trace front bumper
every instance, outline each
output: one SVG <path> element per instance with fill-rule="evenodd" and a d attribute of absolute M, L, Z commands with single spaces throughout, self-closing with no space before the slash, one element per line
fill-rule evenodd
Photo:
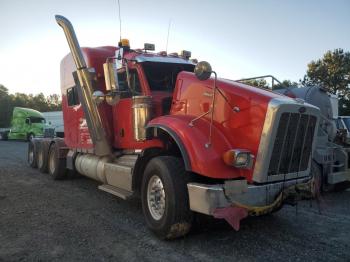
<path fill-rule="evenodd" d="M 335 172 L 327 174 L 327 180 L 328 184 L 336 184 L 344 182 L 350 182 L 350 170 L 347 169 L 346 171 Z"/>
<path fill-rule="evenodd" d="M 219 209 L 232 207 L 236 207 L 245 209 L 249 215 L 254 216 L 269 213 L 278 208 L 288 199 L 294 201 L 311 198 L 314 196 L 313 188 L 313 180 L 309 177 L 260 185 L 248 185 L 246 180 L 239 180 L 227 181 L 223 184 L 213 185 L 194 183 L 188 183 L 187 185 L 189 194 L 190 210 L 209 215 L 213 215 Z"/>

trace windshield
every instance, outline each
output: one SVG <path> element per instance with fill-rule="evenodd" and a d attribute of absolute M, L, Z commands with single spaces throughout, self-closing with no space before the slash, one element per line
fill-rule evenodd
<path fill-rule="evenodd" d="M 343 120 L 345 124 L 348 131 L 350 131 L 350 118 L 343 118 Z"/>
<path fill-rule="evenodd" d="M 341 119 L 337 119 L 336 121 L 336 125 L 337 129 L 345 129 L 344 125 L 343 124 Z"/>
<path fill-rule="evenodd" d="M 193 72 L 194 70 L 194 65 L 188 64 L 174 64 L 170 63 L 148 62 L 143 62 L 143 68 L 146 75 L 147 80 L 150 87 L 151 91 L 165 91 L 172 92 L 175 87 L 176 79 L 178 74 L 182 71 L 186 71 Z"/>
<path fill-rule="evenodd" d="M 46 122 L 44 118 L 34 117 L 30 117 L 31 124 L 32 123 L 40 123 L 45 124 L 45 122 Z"/>

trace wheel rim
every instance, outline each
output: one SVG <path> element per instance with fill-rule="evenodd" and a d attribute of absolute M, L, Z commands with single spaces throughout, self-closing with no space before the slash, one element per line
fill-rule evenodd
<path fill-rule="evenodd" d="M 165 193 L 163 184 L 161 180 L 157 175 L 153 175 L 149 181 L 148 183 L 147 192 L 147 198 L 148 208 L 152 217 L 156 220 L 160 220 L 163 216 L 165 211 Z"/>
<path fill-rule="evenodd" d="M 51 152 L 49 155 L 49 160 L 48 164 L 49 166 L 49 170 L 50 174 L 54 174 L 55 170 L 55 157 L 53 153 Z"/>

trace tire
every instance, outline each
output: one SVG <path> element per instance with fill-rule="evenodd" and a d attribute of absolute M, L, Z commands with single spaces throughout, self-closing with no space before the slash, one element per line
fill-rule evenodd
<path fill-rule="evenodd" d="M 345 181 L 334 185 L 333 191 L 336 192 L 341 192 L 346 190 L 350 188 L 350 183 L 349 181 Z"/>
<path fill-rule="evenodd" d="M 50 147 L 48 157 L 48 172 L 51 177 L 55 180 L 59 180 L 64 179 L 67 175 L 66 162 L 66 158 L 59 158 L 59 146 L 55 143 L 53 143 Z"/>
<path fill-rule="evenodd" d="M 31 133 L 27 135 L 27 140 L 28 142 L 33 140 L 34 137 L 35 139 L 35 135 L 32 133 Z"/>
<path fill-rule="evenodd" d="M 48 169 L 47 167 L 48 165 L 48 156 L 47 143 L 43 142 L 45 141 L 40 141 L 40 143 L 38 143 L 37 160 L 37 166 L 40 172 L 45 173 L 47 173 Z"/>
<path fill-rule="evenodd" d="M 37 144 L 34 140 L 30 140 L 28 144 L 27 161 L 30 167 L 35 168 L 37 167 Z"/>
<path fill-rule="evenodd" d="M 7 139 L 8 141 L 8 132 L 1 132 L 0 135 L 0 140 L 6 141 Z"/>
<path fill-rule="evenodd" d="M 184 167 L 183 161 L 178 158 L 170 156 L 159 156 L 150 160 L 145 169 L 142 181 L 141 192 L 142 207 L 147 226 L 161 239 L 172 239 L 186 235 L 190 231 L 193 215 L 189 207 L 189 202 L 187 186 L 188 175 Z M 153 199 L 157 196 L 157 200 Z M 154 206 L 157 205 L 158 209 Z"/>

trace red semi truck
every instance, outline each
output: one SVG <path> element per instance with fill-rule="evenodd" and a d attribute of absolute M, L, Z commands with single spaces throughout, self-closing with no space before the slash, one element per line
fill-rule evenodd
<path fill-rule="evenodd" d="M 50 174 L 55 179 L 65 178 L 69 169 L 101 182 L 100 189 L 124 199 L 136 195 L 140 196 L 146 225 L 161 238 L 169 239 L 185 235 L 190 229 L 194 213 L 201 213 L 225 219 L 238 230 L 240 220 L 249 215 L 260 215 L 278 210 L 285 202 L 293 203 L 312 191 L 312 180 L 310 176 L 311 155 L 318 124 L 319 112 L 318 108 L 294 99 L 236 82 L 217 78 L 215 73 L 207 62 L 193 63 L 188 52 L 170 54 L 149 52 L 154 46 L 146 43 L 144 49 L 131 50 L 128 41 L 122 40 L 118 47 L 80 48 L 71 23 L 63 16 L 56 16 L 56 21 L 64 30 L 71 52 L 61 61 L 61 88 L 65 138 L 35 139 L 29 143 L 28 160 L 30 165 Z"/>

